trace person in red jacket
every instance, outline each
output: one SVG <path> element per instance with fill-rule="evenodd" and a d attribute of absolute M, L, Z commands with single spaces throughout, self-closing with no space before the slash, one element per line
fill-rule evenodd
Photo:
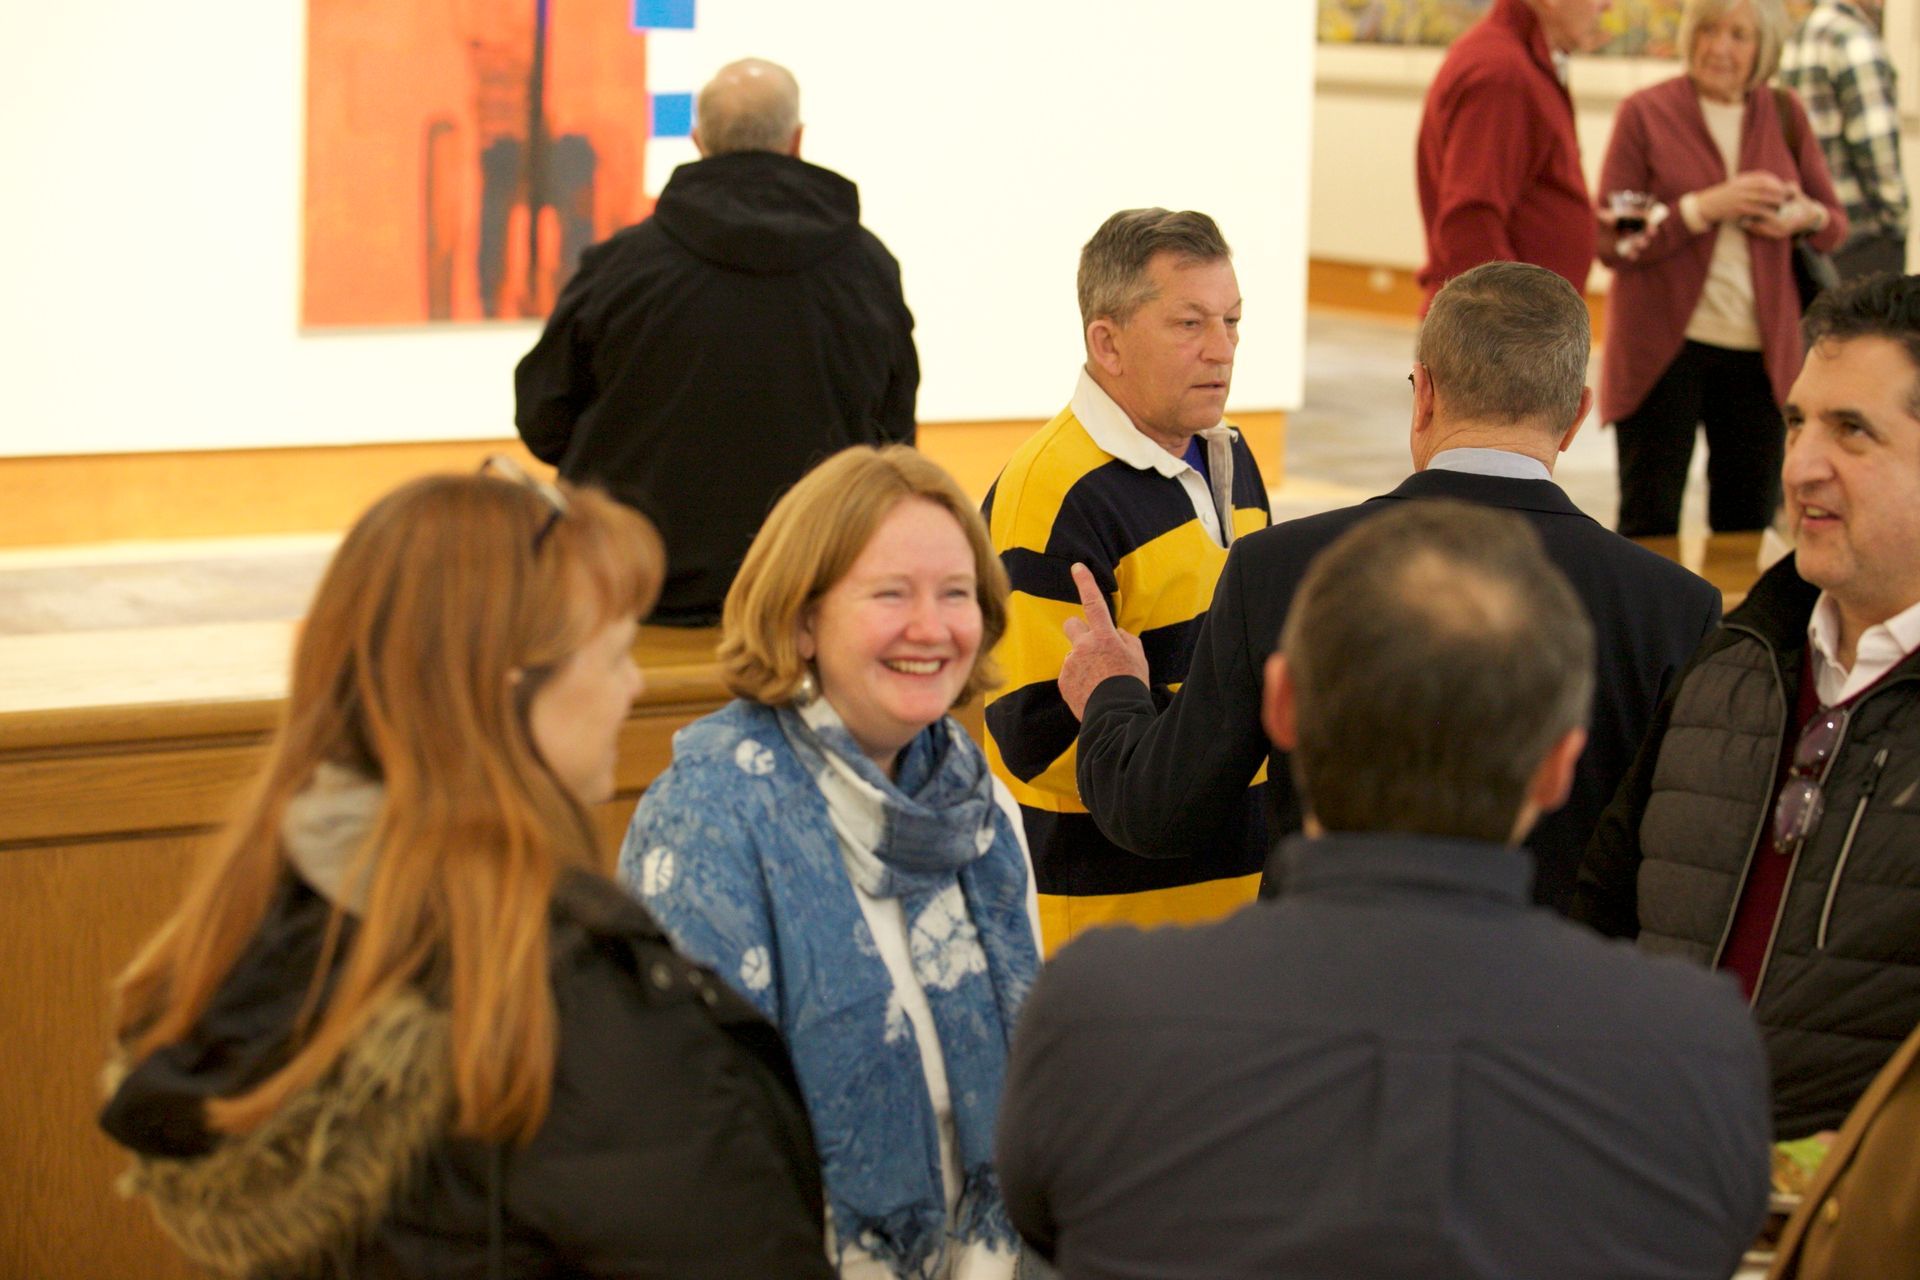
<path fill-rule="evenodd" d="M 1616 425 L 1620 483 L 1619 532 L 1632 538 L 1676 533 L 1697 426 L 1704 424 L 1708 447 L 1708 521 L 1715 531 L 1762 529 L 1778 504 L 1785 434 L 1780 408 L 1801 368 L 1800 304 L 1792 269 L 1792 239 L 1805 235 L 1817 249 L 1830 252 L 1846 238 L 1847 219 L 1834 191 L 1819 143 L 1796 97 L 1768 88 L 1788 25 L 1779 0 L 1690 0 L 1683 11 L 1678 42 L 1687 71 L 1630 96 L 1621 104 L 1602 171 L 1601 258 L 1614 269 L 1600 387 L 1601 420 Z M 1656 200 L 1648 228 L 1618 236 L 1609 198 L 1629 190 Z"/>
<path fill-rule="evenodd" d="M 1427 243 L 1427 263 L 1418 276 L 1427 303 L 1448 280 L 1487 261 L 1520 261 L 1551 269 L 1584 291 L 1595 252 L 1595 233 L 1564 70 L 1569 55 L 1589 47 L 1608 0 L 1496 0 L 1485 18 L 1454 42 L 1427 94 L 1417 144 L 1417 183 Z"/>

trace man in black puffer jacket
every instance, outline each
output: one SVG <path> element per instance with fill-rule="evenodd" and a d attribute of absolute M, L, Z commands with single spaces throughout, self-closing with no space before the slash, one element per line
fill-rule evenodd
<path fill-rule="evenodd" d="M 693 626 L 713 624 L 740 562 L 774 500 L 818 461 L 853 444 L 914 443 L 918 361 L 896 261 L 860 222 L 858 189 L 844 177 L 801 160 L 798 86 L 784 67 L 751 58 L 725 67 L 700 93 L 693 140 L 704 158 L 675 170 L 650 217 L 586 251 L 538 342 L 516 369 L 516 426 L 529 449 L 570 481 L 595 483 L 651 518 L 667 545 L 668 575 L 652 622 Z"/>
<path fill-rule="evenodd" d="M 1776 1133 L 1786 1139 L 1834 1127 L 1920 1019 L 1920 277 L 1876 277 L 1826 294 L 1806 314 L 1809 356 L 1785 408 L 1789 434 L 1783 485 L 1798 552 L 1768 572 L 1684 672 L 1587 852 L 1573 914 L 1609 934 L 1638 937 L 1648 950 L 1682 954 L 1736 975 L 1749 995 L 1771 1058 Z"/>

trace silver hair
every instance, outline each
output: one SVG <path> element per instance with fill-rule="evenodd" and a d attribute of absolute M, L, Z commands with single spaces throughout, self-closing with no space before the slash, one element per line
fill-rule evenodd
<path fill-rule="evenodd" d="M 1697 32 L 1701 24 L 1720 20 L 1733 8 L 1744 2 L 1752 8 L 1758 39 L 1754 65 L 1746 87 L 1749 91 L 1770 81 L 1777 70 L 1789 23 L 1781 0 L 1687 0 L 1679 22 L 1676 45 L 1683 62 L 1690 65 Z"/>

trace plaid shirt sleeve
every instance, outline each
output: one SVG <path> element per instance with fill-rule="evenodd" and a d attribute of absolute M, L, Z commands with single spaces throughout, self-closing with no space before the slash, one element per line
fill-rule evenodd
<path fill-rule="evenodd" d="M 1780 80 L 1799 94 L 1828 161 L 1834 185 L 1855 233 L 1905 236 L 1908 224 L 1908 198 L 1901 172 L 1896 78 L 1880 36 L 1871 24 L 1848 0 L 1821 0 L 1782 49 Z"/>
<path fill-rule="evenodd" d="M 1862 203 L 1876 211 L 1876 221 L 1884 233 L 1904 233 L 1908 225 L 1908 199 L 1900 164 L 1900 131 L 1895 73 L 1887 57 L 1884 45 L 1871 31 L 1856 29 L 1835 35 L 1830 66 L 1831 82 L 1843 124 L 1841 134 L 1847 163 L 1859 184 Z"/>

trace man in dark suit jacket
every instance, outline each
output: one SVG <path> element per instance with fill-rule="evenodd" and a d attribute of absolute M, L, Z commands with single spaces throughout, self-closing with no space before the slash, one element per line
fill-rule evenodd
<path fill-rule="evenodd" d="M 1412 475 L 1391 493 L 1351 508 L 1284 523 L 1237 541 L 1222 573 L 1184 685 L 1164 710 L 1157 711 L 1139 671 L 1133 638 L 1101 624 L 1102 601 L 1091 592 L 1090 622 L 1069 624 L 1077 639 L 1059 680 L 1067 704 L 1081 715 L 1076 774 L 1082 798 L 1109 839 L 1143 857 L 1185 857 L 1219 839 L 1218 829 L 1263 761 L 1268 764 L 1269 817 L 1274 838 L 1299 830 L 1302 810 L 1282 753 L 1263 735 L 1258 717 L 1261 671 L 1310 560 L 1347 528 L 1410 499 L 1451 498 L 1516 511 L 1529 520 L 1585 607 L 1596 632 L 1596 693 L 1589 739 L 1566 806 L 1542 820 L 1526 841 L 1538 860 L 1534 899 L 1565 913 L 1586 843 L 1639 745 L 1667 683 L 1720 620 L 1720 594 L 1699 577 L 1603 528 L 1577 508 L 1551 479 L 1553 462 L 1570 444 L 1588 411 L 1589 316 L 1582 298 L 1559 275 L 1531 265 L 1488 263 L 1456 278 L 1437 295 L 1419 334 L 1413 373 Z"/>
<path fill-rule="evenodd" d="M 1510 512 L 1438 501 L 1400 503 L 1338 539 L 1305 575 L 1278 654 L 1265 664 L 1263 721 L 1312 800 L 1303 834 L 1281 844 L 1283 895 L 1193 929 L 1092 929 L 1048 961 L 1020 1014 L 1001 1097 L 995 1164 L 1013 1225 L 1070 1280 L 1308 1277 L 1558 1278 L 1727 1277 L 1762 1223 L 1768 1183 L 1767 1071 L 1754 1025 L 1731 982 L 1674 960 L 1643 955 L 1530 904 L 1530 860 L 1516 846 L 1532 820 L 1569 794 L 1593 680 L 1593 628 L 1526 520 Z"/>

